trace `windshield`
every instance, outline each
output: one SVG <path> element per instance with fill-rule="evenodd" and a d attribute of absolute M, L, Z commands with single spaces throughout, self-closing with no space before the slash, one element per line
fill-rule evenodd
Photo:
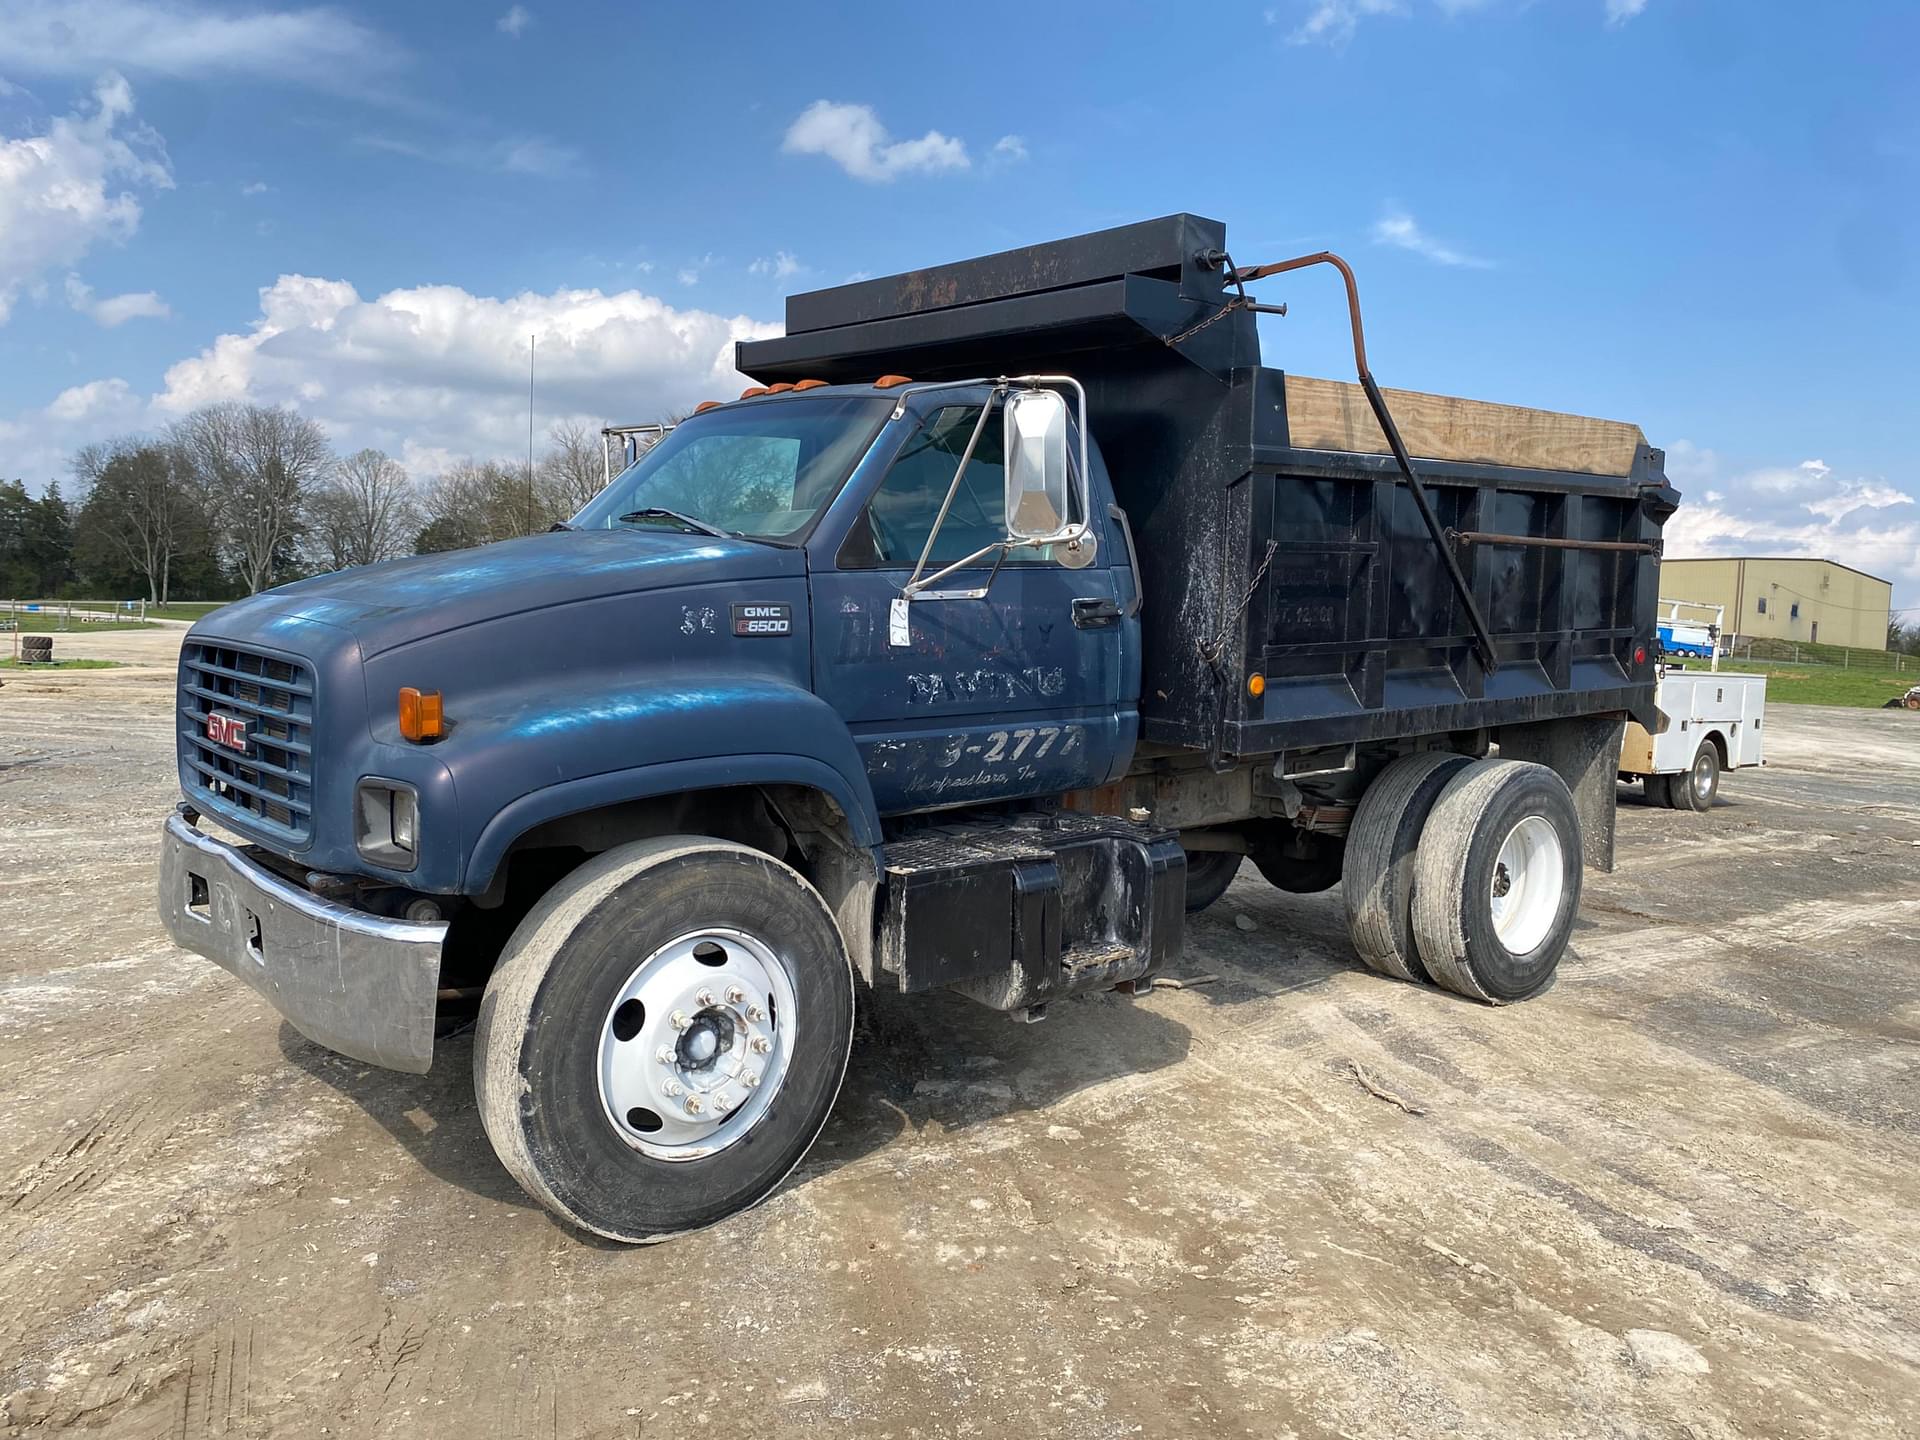
<path fill-rule="evenodd" d="M 834 497 L 884 421 L 891 402 L 881 397 L 843 395 L 796 398 L 710 411 L 681 423 L 611 482 L 571 523 L 577 529 L 641 527 L 716 531 L 758 539 L 777 540 L 798 536 Z"/>

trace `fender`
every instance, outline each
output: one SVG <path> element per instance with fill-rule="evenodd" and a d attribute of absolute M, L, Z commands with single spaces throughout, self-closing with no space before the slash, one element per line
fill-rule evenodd
<path fill-rule="evenodd" d="M 762 784 L 793 784 L 830 795 L 846 817 L 855 843 L 875 851 L 882 841 L 879 819 L 865 768 L 843 720 L 811 691 L 767 676 L 689 679 L 670 689 L 656 684 L 634 694 L 549 692 L 510 714 L 486 718 L 467 727 L 472 749 L 461 758 L 440 750 L 453 772 L 461 813 L 471 836 L 461 890 L 470 894 L 486 889 L 510 844 L 537 824 L 603 806 L 699 789 Z M 543 776 L 550 782 L 528 791 L 528 778 Z"/>

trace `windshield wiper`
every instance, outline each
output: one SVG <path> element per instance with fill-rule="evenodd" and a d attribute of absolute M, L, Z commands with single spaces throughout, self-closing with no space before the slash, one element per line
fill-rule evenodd
<path fill-rule="evenodd" d="M 630 511 L 618 517 L 619 523 L 634 523 L 651 519 L 666 519 L 676 522 L 691 531 L 705 534 L 718 538 L 739 538 L 737 534 L 672 509 L 654 506 Z"/>

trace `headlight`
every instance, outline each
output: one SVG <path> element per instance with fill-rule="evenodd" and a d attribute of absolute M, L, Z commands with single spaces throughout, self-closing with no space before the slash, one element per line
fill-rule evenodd
<path fill-rule="evenodd" d="M 411 787 L 395 782 L 363 778 L 356 791 L 356 846 L 363 857 L 384 868 L 406 871 L 415 867 L 417 850 L 418 812 L 417 794 Z"/>

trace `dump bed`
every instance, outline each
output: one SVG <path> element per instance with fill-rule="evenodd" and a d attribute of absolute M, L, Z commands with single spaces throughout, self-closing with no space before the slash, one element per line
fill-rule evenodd
<path fill-rule="evenodd" d="M 1619 711 L 1651 722 L 1660 529 L 1679 498 L 1665 482 L 1662 457 L 1632 425 L 1404 391 L 1384 392 L 1494 645 L 1492 666 L 1476 650 L 1469 613 L 1359 386 L 1263 368 L 1254 313 L 1229 303 L 1223 224 L 1184 214 L 1053 243 L 789 298 L 785 337 L 739 344 L 737 366 L 760 382 L 867 380 L 888 372 L 929 380 L 1064 370 L 1087 386 L 1090 424 L 1137 539 L 1144 595 L 1143 739 L 1229 757 Z"/>

